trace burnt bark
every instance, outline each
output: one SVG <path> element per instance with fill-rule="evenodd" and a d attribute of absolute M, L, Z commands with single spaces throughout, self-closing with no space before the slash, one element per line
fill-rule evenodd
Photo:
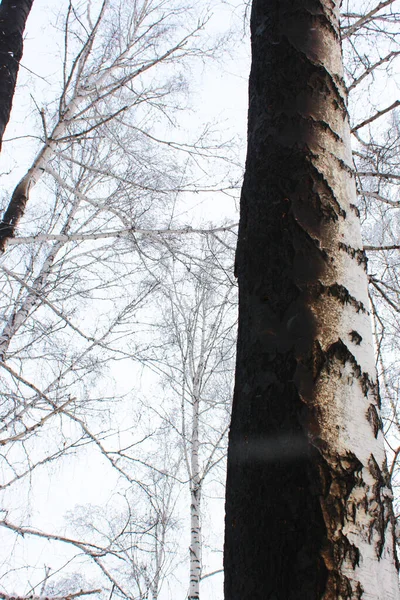
<path fill-rule="evenodd" d="M 6 249 L 7 241 L 15 235 L 16 228 L 25 211 L 26 204 L 28 199 L 28 194 L 30 179 L 29 174 L 21 180 L 15 188 L 8 206 L 0 222 L 0 255 L 4 253 Z"/>
<path fill-rule="evenodd" d="M 27 18 L 33 4 L 33 0 L 2 0 L 0 6 L 0 151 L 4 132 L 9 120 L 16 82 L 21 58 L 23 51 L 23 35 Z"/>
<path fill-rule="evenodd" d="M 376 383 L 367 366 L 372 347 L 364 330 L 370 328 L 366 297 L 365 259 L 359 234 L 344 84 L 342 77 L 337 2 L 330 0 L 253 0 L 251 19 L 252 63 L 249 85 L 248 152 L 242 194 L 236 269 L 239 285 L 239 323 L 235 388 L 229 444 L 226 498 L 225 571 L 225 600 L 325 600 L 361 598 L 365 579 L 357 574 L 366 540 L 357 541 L 357 521 L 365 512 L 365 527 L 377 532 L 372 553 L 379 562 L 387 535 L 392 565 L 390 591 L 375 598 L 397 598 L 390 487 L 382 461 L 376 470 L 372 452 L 383 453 Z M 362 406 L 360 416 L 362 426 L 380 446 L 357 454 L 357 437 L 345 425 L 351 410 L 347 405 L 355 394 Z M 357 297 L 359 280 L 365 288 L 361 298 Z M 346 279 L 346 268 L 355 274 Z"/>
<path fill-rule="evenodd" d="M 3 136 L 10 117 L 13 99 L 20 62 L 23 51 L 23 35 L 27 19 L 34 0 L 2 0 L 0 6 L 0 151 L 1 151 Z M 5 251 L 6 241 L 14 235 L 16 227 L 24 211 L 27 199 L 28 189 L 28 181 L 24 178 L 15 189 L 13 195 L 0 223 L 0 255 Z"/>

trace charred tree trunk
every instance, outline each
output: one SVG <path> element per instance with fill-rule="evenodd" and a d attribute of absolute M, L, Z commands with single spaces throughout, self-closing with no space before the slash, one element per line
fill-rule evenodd
<path fill-rule="evenodd" d="M 16 81 L 23 50 L 23 35 L 27 18 L 33 4 L 33 0 L 1 0 L 0 9 L 0 149 L 5 128 L 9 121 Z"/>
<path fill-rule="evenodd" d="M 253 60 L 249 88 L 248 153 L 242 196 L 237 262 L 239 286 L 239 330 L 236 380 L 228 459 L 225 554 L 225 600 L 344 600 L 366 598 L 386 600 L 399 598 L 391 492 L 384 454 L 368 305 L 366 263 L 360 233 L 342 67 L 338 17 L 340 0 L 253 0 L 251 20 Z"/>
<path fill-rule="evenodd" d="M 0 9 L 0 152 L 5 129 L 9 121 L 16 82 L 23 49 L 23 35 L 27 18 L 34 0 L 1 0 Z M 0 255 L 4 252 L 6 240 L 13 235 L 16 226 L 25 209 L 28 191 L 28 178 L 23 178 L 14 191 L 12 199 L 0 223 Z"/>

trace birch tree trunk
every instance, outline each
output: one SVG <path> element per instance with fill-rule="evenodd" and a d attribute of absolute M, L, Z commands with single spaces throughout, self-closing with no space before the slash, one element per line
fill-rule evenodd
<path fill-rule="evenodd" d="M 188 600 L 199 600 L 200 596 L 201 561 L 201 526 L 200 515 L 201 493 L 201 482 L 192 481 L 190 493 L 191 498 L 190 517 L 191 515 L 190 557 L 190 582 Z M 194 457 L 192 457 L 192 463 L 195 461 Z"/>
<path fill-rule="evenodd" d="M 200 389 L 201 379 L 204 374 L 203 365 L 200 358 L 200 363 L 194 376 L 192 417 L 191 454 L 191 470 L 190 493 L 191 501 L 190 510 L 191 524 L 190 547 L 190 564 L 189 568 L 190 572 L 190 578 L 188 600 L 199 600 L 200 596 L 201 562 L 201 551 L 202 547 L 201 536 L 201 527 L 200 512 L 202 485 L 199 460 L 199 426 L 200 404 Z M 204 327 L 203 330 L 201 352 L 203 358 L 204 348 Z"/>
<path fill-rule="evenodd" d="M 237 263 L 239 286 L 239 331 L 236 380 L 228 460 L 225 554 L 225 600 L 341 600 L 360 599 L 388 600 L 399 598 L 391 489 L 385 459 L 368 303 L 366 265 L 360 233 L 343 74 L 338 20 L 340 0 L 298 0 L 253 0 L 251 20 L 253 58 L 249 91 L 248 157 L 242 194 Z"/>

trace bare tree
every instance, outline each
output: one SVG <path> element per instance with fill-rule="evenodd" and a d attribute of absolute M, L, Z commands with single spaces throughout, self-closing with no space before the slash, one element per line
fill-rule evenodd
<path fill-rule="evenodd" d="M 1 442 L 3 530 L 16 547 L 28 547 L 32 540 L 47 540 L 51 548 L 65 547 L 66 565 L 44 571 L 41 583 L 30 568 L 22 571 L 20 592 L 65 599 L 101 588 L 104 596 L 156 598 L 182 556 L 177 540 L 181 532 L 175 499 L 179 489 L 189 489 L 192 523 L 189 556 L 189 598 L 199 597 L 200 580 L 220 571 L 219 563 L 206 572 L 207 553 L 203 542 L 209 532 L 201 524 L 209 480 L 223 477 L 229 370 L 227 361 L 212 369 L 226 343 L 223 324 L 232 306 L 223 304 L 225 280 L 207 277 L 215 262 L 227 265 L 235 224 L 211 226 L 193 220 L 187 208 L 202 195 L 235 194 L 236 172 L 230 177 L 226 145 L 200 126 L 192 137 L 175 127 L 184 116 L 187 84 L 194 62 L 216 53 L 206 36 L 207 17 L 180 2 L 66 2 L 58 22 L 62 37 L 60 70 L 51 83 L 58 93 L 44 104 L 35 96 L 38 129 L 32 132 L 37 142 L 34 159 L 2 199 L 4 211 L 0 237 L 2 253 L 0 291 L 2 318 L 0 336 L 2 415 Z M 396 118 L 397 96 L 384 100 L 377 91 L 385 68 L 390 75 L 399 56 L 397 0 L 353 7 L 345 1 L 342 28 L 357 170 L 357 182 L 369 261 L 370 294 L 375 315 L 382 394 L 386 403 L 383 414 L 393 459 L 391 470 L 396 477 L 400 431 L 398 413 L 398 367 L 393 350 L 398 350 L 398 233 L 396 228 L 398 131 Z M 107 509 L 93 504 L 68 513 L 68 532 L 36 526 L 34 507 L 29 504 L 49 467 L 82 457 L 90 447 L 94 464 L 101 464 L 105 480 L 115 481 L 125 500 L 123 507 L 110 503 Z M 131 383 L 144 376 L 133 360 L 141 358 L 163 378 L 164 389 L 156 388 L 152 398 L 153 423 L 138 435 L 140 420 L 130 412 L 130 405 L 148 406 L 145 392 Z M 4 590 L 11 592 L 13 562 L 3 564 Z M 126 395 L 110 382 L 129 377 L 131 392 Z M 164 315 L 162 334 L 153 336 L 159 310 Z M 14 499 L 22 497 L 32 516 L 18 511 Z M 361 243 L 347 249 L 363 264 Z M 226 170 L 215 166 L 214 158 L 222 157 Z M 92 577 L 82 577 L 80 561 Z M 178 397 L 181 410 L 171 410 Z M 152 352 L 142 347 L 151 340 Z M 207 248 L 207 262 L 201 249 Z"/>
<path fill-rule="evenodd" d="M 43 142 L 32 164 L 15 188 L 3 217 L 0 232 L 1 250 L 4 251 L 8 240 L 15 236 L 15 230 L 24 214 L 29 196 L 33 188 L 44 174 L 48 174 L 60 185 L 68 186 L 61 173 L 54 169 L 54 163 L 59 163 L 59 158 L 75 163 L 80 159 L 73 154 L 101 128 L 103 136 L 112 120 L 120 125 L 109 134 L 107 146 L 115 149 L 127 148 L 129 143 L 136 140 L 125 153 L 123 164 L 130 160 L 140 163 L 142 172 L 144 156 L 132 158 L 138 138 L 148 146 L 162 144 L 162 140 L 155 140 L 151 134 L 151 128 L 143 128 L 140 124 L 143 119 L 155 118 L 155 113 L 165 111 L 165 97 L 172 96 L 183 85 L 178 75 L 171 80 L 168 75 L 161 84 L 157 79 L 159 67 L 181 62 L 197 50 L 191 48 L 189 43 L 203 27 L 203 23 L 198 23 L 194 29 L 184 32 L 181 27 L 176 34 L 175 20 L 180 10 L 173 9 L 164 13 L 162 5 L 137 2 L 129 13 L 121 3 L 103 0 L 97 13 L 92 14 L 92 2 L 88 6 L 87 11 L 78 14 L 73 4 L 69 5 L 65 21 L 65 41 L 63 65 L 63 80 L 55 112 L 49 115 L 42 109 L 40 113 L 43 127 Z M 108 154 L 106 161 L 94 168 L 108 181 L 115 168 L 120 169 Z M 143 192 L 151 192 L 153 183 L 145 176 L 141 185 Z M 126 182 L 121 175 L 117 180 L 120 186 Z M 166 190 L 172 186 L 165 177 Z M 119 34 L 118 44 L 114 42 L 114 37 Z M 130 182 L 128 177 L 125 195 Z M 136 189 L 140 185 L 135 179 Z"/>
<path fill-rule="evenodd" d="M 236 318 L 236 290 L 228 275 L 232 264 L 232 252 L 228 248 L 232 234 L 223 240 L 205 238 L 197 255 L 198 259 L 172 265 L 163 279 L 160 301 L 159 341 L 151 341 L 151 349 L 142 358 L 153 371 L 161 375 L 165 397 L 161 412 L 157 411 L 169 430 L 168 437 L 176 440 L 182 454 L 183 480 L 187 480 L 190 494 L 190 537 L 188 573 L 189 584 L 188 600 L 200 599 L 200 585 L 203 575 L 203 540 L 202 525 L 203 501 L 210 476 L 215 480 L 223 480 L 230 409 L 231 385 L 233 370 Z"/>

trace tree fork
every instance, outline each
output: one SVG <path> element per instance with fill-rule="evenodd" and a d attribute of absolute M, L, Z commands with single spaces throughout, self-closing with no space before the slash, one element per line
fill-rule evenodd
<path fill-rule="evenodd" d="M 236 378 L 228 457 L 225 553 L 225 600 L 349 600 L 365 598 L 399 600 L 391 487 L 385 459 L 368 303 L 366 265 L 359 225 L 339 33 L 339 0 L 254 0 L 251 13 L 252 61 L 249 88 L 248 152 L 242 195 L 236 270 L 239 283 L 239 326 Z"/>

